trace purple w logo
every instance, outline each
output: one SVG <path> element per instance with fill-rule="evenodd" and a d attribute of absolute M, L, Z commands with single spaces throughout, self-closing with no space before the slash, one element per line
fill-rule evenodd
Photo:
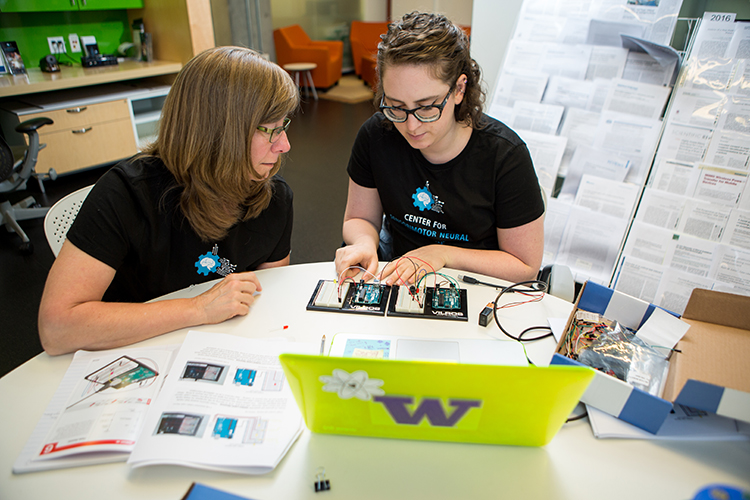
<path fill-rule="evenodd" d="M 462 419 L 471 408 L 477 408 L 481 407 L 482 400 L 458 400 L 452 399 L 448 400 L 448 405 L 455 408 L 449 418 L 446 414 L 440 400 L 435 398 L 424 398 L 411 415 L 406 405 L 414 404 L 414 398 L 409 396 L 375 396 L 372 401 L 382 403 L 395 421 L 400 424 L 417 425 L 425 416 L 432 426 L 453 427 Z"/>

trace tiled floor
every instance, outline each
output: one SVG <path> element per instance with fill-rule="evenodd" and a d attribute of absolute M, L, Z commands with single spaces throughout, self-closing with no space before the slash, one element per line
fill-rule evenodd
<path fill-rule="evenodd" d="M 359 127 L 373 112 L 372 103 L 347 104 L 322 99 L 316 102 L 303 103 L 301 110 L 294 118 L 288 134 L 292 147 L 282 173 L 294 191 L 295 222 L 292 238 L 292 252 L 291 259 L 293 264 L 333 260 L 335 249 L 341 244 L 341 224 L 345 204 L 348 178 L 345 171 L 351 146 Z M 20 240 L 15 234 L 0 230 L 0 377 L 41 352 L 37 331 L 37 313 L 45 278 L 54 259 L 43 232 L 42 219 L 31 221 L 23 221 L 22 226 L 36 247 L 32 256 L 21 256 L 17 250 Z M 28 192 L 13 193 L 13 201 L 33 194 L 42 205 L 49 206 L 68 193 L 96 181 L 107 167 L 103 167 L 61 177 L 54 181 L 46 181 L 47 197 L 41 195 L 35 183 L 30 183 Z"/>

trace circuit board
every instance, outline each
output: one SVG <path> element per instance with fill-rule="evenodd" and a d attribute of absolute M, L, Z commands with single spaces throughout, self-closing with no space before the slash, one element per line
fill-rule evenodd
<path fill-rule="evenodd" d="M 306 310 L 367 314 L 384 316 L 388 303 L 388 298 L 391 287 L 380 283 L 371 283 L 359 282 L 353 283 L 347 282 L 340 284 L 330 280 L 319 280 L 307 306 Z"/>
<path fill-rule="evenodd" d="M 468 307 L 466 290 L 454 286 L 428 287 L 420 292 L 409 290 L 409 287 L 393 285 L 391 292 L 388 308 L 388 316 L 425 318 L 451 320 L 468 321 Z"/>

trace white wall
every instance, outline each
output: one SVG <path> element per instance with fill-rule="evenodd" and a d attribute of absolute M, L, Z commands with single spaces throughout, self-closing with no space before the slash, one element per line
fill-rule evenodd
<path fill-rule="evenodd" d="M 388 20 L 386 18 L 387 14 L 387 4 L 388 0 L 360 0 L 361 20 L 367 22 L 383 22 Z"/>
<path fill-rule="evenodd" d="M 516 22 L 523 0 L 474 0 L 471 24 L 472 28 L 471 47 L 472 56 L 478 63 L 482 69 L 483 77 L 487 90 L 487 107 L 491 101 L 498 74 L 503 62 L 510 39 L 514 31 Z"/>
<path fill-rule="evenodd" d="M 456 24 L 463 25 L 468 25 L 472 24 L 472 4 L 474 0 L 391 0 L 391 13 L 392 19 L 399 19 L 405 14 L 414 10 L 426 12 L 434 12 L 443 14 Z"/>

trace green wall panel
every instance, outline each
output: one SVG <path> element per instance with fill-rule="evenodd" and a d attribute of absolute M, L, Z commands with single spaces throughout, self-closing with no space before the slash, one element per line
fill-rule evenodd
<path fill-rule="evenodd" d="M 23 60 L 27 67 L 37 67 L 40 59 L 50 53 L 47 41 L 48 36 L 62 36 L 65 40 L 68 55 L 79 62 L 82 53 L 71 53 L 67 35 L 74 33 L 80 36 L 95 36 L 101 53 L 106 54 L 114 54 L 121 43 L 133 41 L 126 10 L 107 11 L 27 13 L 3 13 L 0 17 L 0 41 L 16 40 Z M 64 56 L 58 56 L 61 62 L 72 60 Z"/>

